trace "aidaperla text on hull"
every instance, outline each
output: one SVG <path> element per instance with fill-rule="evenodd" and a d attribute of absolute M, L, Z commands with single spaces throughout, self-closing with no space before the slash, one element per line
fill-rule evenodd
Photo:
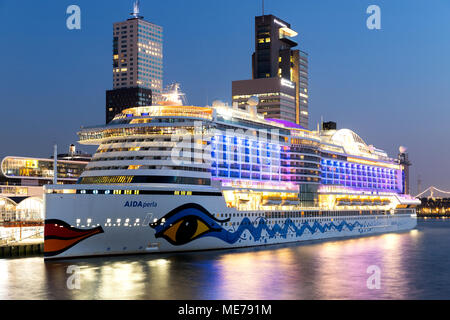
<path fill-rule="evenodd" d="M 124 205 L 124 207 L 141 208 L 155 208 L 158 206 L 156 202 L 135 201 L 126 201 Z"/>

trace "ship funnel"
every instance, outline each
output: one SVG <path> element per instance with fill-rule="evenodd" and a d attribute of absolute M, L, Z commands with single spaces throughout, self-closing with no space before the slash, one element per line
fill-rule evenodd
<path fill-rule="evenodd" d="M 76 148 L 74 144 L 71 144 L 69 148 L 69 155 L 73 156 L 73 154 L 74 156 L 76 152 Z"/>

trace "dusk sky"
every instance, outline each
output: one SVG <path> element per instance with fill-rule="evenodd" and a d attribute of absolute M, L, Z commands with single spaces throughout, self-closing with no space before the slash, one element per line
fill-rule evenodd
<path fill-rule="evenodd" d="M 336 121 L 339 128 L 351 128 L 366 141 L 396 157 L 400 145 L 408 146 L 412 168 L 412 194 L 417 194 L 417 180 L 419 173 L 422 179 L 422 190 L 431 185 L 450 191 L 450 89 L 450 1 L 446 0 L 369 0 L 265 0 L 266 14 L 273 14 L 286 21 L 298 32 L 299 48 L 309 53 L 310 129 L 314 129 L 320 119 Z M 76 132 L 82 126 L 103 124 L 105 116 L 105 90 L 112 89 L 112 23 L 128 19 L 133 0 L 58 0 L 50 1 L 22 0 L 0 0 L 1 51 L 0 104 L 0 156 L 10 155 L 48 157 L 52 152 L 52 145 L 57 143 L 61 152 L 77 140 Z M 201 106 L 216 99 L 231 102 L 231 81 L 251 78 L 251 55 L 254 49 L 254 17 L 262 12 L 261 0 L 179 0 L 163 1 L 141 0 L 141 13 L 146 20 L 164 27 L 164 83 L 180 82 L 190 104 Z M 67 30 L 66 25 L 66 8 L 73 3 L 81 7 L 81 30 Z M 380 6 L 382 30 L 368 30 L 366 8 L 373 4 Z M 93 151 L 81 145 L 82 150 Z"/>

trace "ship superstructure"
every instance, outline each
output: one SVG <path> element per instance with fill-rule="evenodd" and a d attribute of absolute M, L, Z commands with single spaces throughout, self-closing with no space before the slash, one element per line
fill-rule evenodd
<path fill-rule="evenodd" d="M 310 131 L 284 120 L 268 119 L 257 113 L 255 105 L 249 105 L 245 110 L 219 103 L 209 107 L 174 105 L 163 105 L 126 109 L 106 126 L 85 128 L 79 132 L 80 144 L 100 145 L 75 187 L 49 186 L 46 191 L 47 220 L 46 227 L 46 258 L 53 258 L 94 255 L 214 249 L 240 247 L 408 230 L 416 226 L 415 206 L 419 203 L 403 191 L 404 167 L 395 159 L 389 158 L 385 152 L 367 144 L 355 133 L 347 129 Z"/>

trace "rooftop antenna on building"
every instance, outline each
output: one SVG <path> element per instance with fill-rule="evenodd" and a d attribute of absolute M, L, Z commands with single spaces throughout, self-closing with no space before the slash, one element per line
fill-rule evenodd
<path fill-rule="evenodd" d="M 137 19 L 142 18 L 142 16 L 140 16 L 140 2 L 139 0 L 135 0 L 134 4 L 133 5 L 133 12 L 131 14 L 132 18 L 136 18 Z"/>

